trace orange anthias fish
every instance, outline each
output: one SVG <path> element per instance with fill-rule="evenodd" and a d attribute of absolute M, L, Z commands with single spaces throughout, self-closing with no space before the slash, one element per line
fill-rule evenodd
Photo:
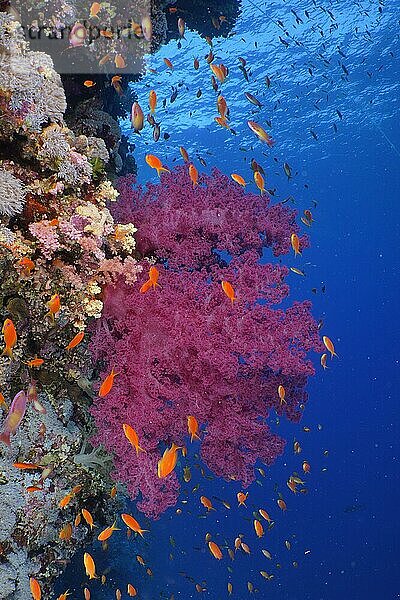
<path fill-rule="evenodd" d="M 36 356 L 34 358 L 30 360 L 26 363 L 29 368 L 38 367 L 42 366 L 44 364 L 45 360 Z"/>
<path fill-rule="evenodd" d="M 235 294 L 233 286 L 227 281 L 222 281 L 221 284 L 223 290 L 226 295 L 231 301 L 232 305 L 237 298 L 236 299 Z"/>
<path fill-rule="evenodd" d="M 63 593 L 58 596 L 57 600 L 67 600 L 67 597 L 71 595 L 69 592 L 69 590 L 67 590 L 67 591 Z"/>
<path fill-rule="evenodd" d="M 280 400 L 280 404 L 286 403 L 285 397 L 286 391 L 285 393 L 285 388 L 281 385 L 279 385 L 278 388 L 278 393 Z"/>
<path fill-rule="evenodd" d="M 17 335 L 16 330 L 14 324 L 12 320 L 7 318 L 3 323 L 2 332 L 4 338 L 5 348 L 2 353 L 2 356 L 7 356 L 13 359 L 13 353 L 12 351 L 17 341 Z"/>
<path fill-rule="evenodd" d="M 296 233 L 292 233 L 291 238 L 291 242 L 292 248 L 295 254 L 295 256 L 300 255 L 301 255 L 300 246 L 300 242 L 298 237 Z"/>
<path fill-rule="evenodd" d="M 230 127 L 227 121 L 226 117 L 224 117 L 218 116 L 220 117 L 215 117 L 215 119 L 214 119 L 220 126 L 228 129 L 229 131 L 230 129 Z"/>
<path fill-rule="evenodd" d="M 139 291 L 141 293 L 146 293 L 150 288 L 151 290 L 152 285 L 150 280 L 147 280 L 141 287 Z"/>
<path fill-rule="evenodd" d="M 72 533 L 72 525 L 69 523 L 68 523 L 60 530 L 59 535 L 59 539 L 66 541 L 68 541 L 71 539 Z"/>
<path fill-rule="evenodd" d="M 98 577 L 95 572 L 95 563 L 92 557 L 89 553 L 85 552 L 84 555 L 84 564 L 86 572 L 86 574 L 89 578 L 90 579 L 94 579 L 98 578 Z"/>
<path fill-rule="evenodd" d="M 149 106 L 151 113 L 154 113 L 157 105 L 157 95 L 155 91 L 153 90 L 152 89 L 149 93 Z"/>
<path fill-rule="evenodd" d="M 287 510 L 287 506 L 284 500 L 280 498 L 277 501 L 277 503 L 279 507 L 283 512 Z"/>
<path fill-rule="evenodd" d="M 184 33 L 185 35 L 185 21 L 181 18 L 179 18 L 178 21 L 178 31 L 181 38 L 185 38 Z"/>
<path fill-rule="evenodd" d="M 70 502 L 74 496 L 72 493 L 69 493 L 66 495 L 59 501 L 58 506 L 60 508 L 65 508 Z"/>
<path fill-rule="evenodd" d="M 221 117 L 225 119 L 228 118 L 229 112 L 229 111 L 225 98 L 221 95 L 219 95 L 217 101 L 217 108 L 219 113 Z"/>
<path fill-rule="evenodd" d="M 49 309 L 48 313 L 44 316 L 49 317 L 50 317 L 53 322 L 54 322 L 55 316 L 60 310 L 61 305 L 60 302 L 60 298 L 58 294 L 54 294 L 51 298 L 47 303 L 47 305 Z"/>
<path fill-rule="evenodd" d="M 241 505 L 246 506 L 245 502 L 248 496 L 248 493 L 240 492 L 238 492 L 237 495 L 238 504 L 239 506 Z"/>
<path fill-rule="evenodd" d="M 4 396 L 0 391 L 0 405 L 3 409 L 4 410 L 8 411 L 8 405 L 6 401 L 5 400 Z"/>
<path fill-rule="evenodd" d="M 39 465 L 32 463 L 18 462 L 13 463 L 13 465 L 16 468 L 23 470 L 34 470 L 41 469 L 44 468 Z"/>
<path fill-rule="evenodd" d="M 30 590 L 32 595 L 33 600 L 41 600 L 42 596 L 41 588 L 39 582 L 33 577 L 31 577 L 29 581 L 30 586 Z"/>
<path fill-rule="evenodd" d="M 23 274 L 27 276 L 30 275 L 31 271 L 35 268 L 35 264 L 32 260 L 27 257 L 22 257 L 18 262 L 18 264 L 22 269 Z"/>
<path fill-rule="evenodd" d="M 137 520 L 132 516 L 128 514 L 121 514 L 121 517 L 126 526 L 143 537 L 143 533 L 148 531 L 150 530 L 145 530 L 141 528 Z"/>
<path fill-rule="evenodd" d="M 224 82 L 226 77 L 224 72 L 221 66 L 216 65 L 212 63 L 211 62 L 210 67 L 213 73 L 220 83 L 222 83 Z"/>
<path fill-rule="evenodd" d="M 255 531 L 257 536 L 257 537 L 261 538 L 264 534 L 264 529 L 260 521 L 256 519 L 254 519 L 254 523 L 253 521 Z"/>
<path fill-rule="evenodd" d="M 251 120 L 247 122 L 250 129 L 257 135 L 260 140 L 266 142 L 269 147 L 274 147 L 272 146 L 276 143 L 274 141 L 264 129 L 260 125 L 255 122 Z"/>
<path fill-rule="evenodd" d="M 211 553 L 217 560 L 221 560 L 222 558 L 222 554 L 221 550 L 218 545 L 214 542 L 213 541 L 209 541 L 208 543 L 209 549 Z"/>
<path fill-rule="evenodd" d="M 310 464 L 306 461 L 304 461 L 302 465 L 302 466 L 304 473 L 309 473 L 311 469 Z"/>
<path fill-rule="evenodd" d="M 94 524 L 92 515 L 91 514 L 87 509 L 82 509 L 82 515 L 86 522 L 89 526 L 92 531 L 93 527 L 97 527 Z"/>
<path fill-rule="evenodd" d="M 187 420 L 188 431 L 191 436 L 191 441 L 192 443 L 194 438 L 200 440 L 199 433 L 199 427 L 197 419 L 193 416 L 189 416 L 188 415 Z"/>
<path fill-rule="evenodd" d="M 90 591 L 89 589 L 85 587 L 84 590 L 84 599 L 86 600 L 90 600 L 91 596 Z"/>
<path fill-rule="evenodd" d="M 158 270 L 155 266 L 151 266 L 149 270 L 149 280 L 154 290 L 157 287 L 162 287 L 158 283 L 159 276 L 159 272 Z"/>
<path fill-rule="evenodd" d="M 338 357 L 337 353 L 335 352 L 335 348 L 333 343 L 331 339 L 329 337 L 325 336 L 323 336 L 323 342 L 325 346 L 330 353 L 332 359 L 334 355 L 335 356 Z"/>
<path fill-rule="evenodd" d="M 135 587 L 132 584 L 128 583 L 127 588 L 127 592 L 129 596 L 133 597 L 137 595 L 137 591 Z"/>
<path fill-rule="evenodd" d="M 123 96 L 123 91 L 122 87 L 120 83 L 122 79 L 122 76 L 118 75 L 116 75 L 112 77 L 111 82 L 112 85 L 119 96 Z"/>
<path fill-rule="evenodd" d="M 0 435 L 0 440 L 9 446 L 11 445 L 10 439 L 11 435 L 14 435 L 18 428 L 25 414 L 27 402 L 27 397 L 24 391 L 19 391 L 16 395 L 13 400 L 3 426 L 2 431 Z"/>
<path fill-rule="evenodd" d="M 189 156 L 187 151 L 186 150 L 183 146 L 180 146 L 180 151 L 181 155 L 185 162 L 186 163 L 190 162 Z"/>
<path fill-rule="evenodd" d="M 114 371 L 113 367 L 112 370 L 110 374 L 105 378 L 101 385 L 98 393 L 99 397 L 104 397 L 111 391 L 114 381 L 115 376 L 119 374 L 119 373 L 114 372 Z"/>
<path fill-rule="evenodd" d="M 268 512 L 263 509 L 259 509 L 259 512 L 262 517 L 270 524 L 272 521 L 272 520 L 269 515 Z"/>
<path fill-rule="evenodd" d="M 325 353 L 321 355 L 320 363 L 324 370 L 328 368 L 326 363 L 327 361 L 327 354 Z"/>
<path fill-rule="evenodd" d="M 122 55 L 118 54 L 117 54 L 114 59 L 114 63 L 116 67 L 117 68 L 122 69 L 126 67 L 126 63 L 125 60 Z"/>
<path fill-rule="evenodd" d="M 174 68 L 172 63 L 169 58 L 165 58 L 163 59 L 165 64 L 169 69 L 173 70 Z"/>
<path fill-rule="evenodd" d="M 144 125 L 144 114 L 138 102 L 134 102 L 132 106 L 131 115 L 131 121 L 132 129 L 133 127 L 135 133 L 138 133 L 143 129 Z"/>
<path fill-rule="evenodd" d="M 100 12 L 101 8 L 101 4 L 98 2 L 93 2 L 90 8 L 90 17 L 92 18 L 97 17 L 98 19 L 98 13 Z"/>
<path fill-rule="evenodd" d="M 119 531 L 120 529 L 116 527 L 116 520 L 112 525 L 107 527 L 98 535 L 97 539 L 100 541 L 105 541 L 110 538 L 114 531 Z"/>
<path fill-rule="evenodd" d="M 259 171 L 255 171 L 253 177 L 254 175 L 254 180 L 258 189 L 260 190 L 260 194 L 262 195 L 266 192 L 265 187 L 265 182 L 263 177 Z"/>
<path fill-rule="evenodd" d="M 156 156 L 151 154 L 147 154 L 145 158 L 146 162 L 151 168 L 156 169 L 158 175 L 159 177 L 161 172 L 171 172 L 167 168 L 163 166 L 161 160 L 157 157 Z"/>
<path fill-rule="evenodd" d="M 162 458 L 158 461 L 158 465 L 157 474 L 159 478 L 164 478 L 168 476 L 174 469 L 176 465 L 178 456 L 178 450 L 181 448 L 174 443 L 173 443 L 171 448 L 167 448 L 164 452 Z"/>
<path fill-rule="evenodd" d="M 138 436 L 135 430 L 129 425 L 124 423 L 123 426 L 123 430 L 125 435 L 128 440 L 136 450 L 136 454 L 139 455 L 139 451 L 145 452 L 147 451 L 140 447 L 139 442 Z"/>
<path fill-rule="evenodd" d="M 97 84 L 91 80 L 85 80 L 83 84 L 85 87 L 90 88 L 95 86 Z"/>
<path fill-rule="evenodd" d="M 213 508 L 212 502 L 206 497 L 201 495 L 200 500 L 201 504 L 208 510 L 206 511 L 215 510 L 214 506 Z"/>
<path fill-rule="evenodd" d="M 82 331 L 78 333 L 77 333 L 69 343 L 66 347 L 66 351 L 67 349 L 68 351 L 74 348 L 80 344 L 84 337 L 84 332 Z"/>
<path fill-rule="evenodd" d="M 235 173 L 232 173 L 231 176 L 232 179 L 237 183 L 243 187 L 244 187 L 247 185 L 243 177 Z"/>
<path fill-rule="evenodd" d="M 198 186 L 198 172 L 195 166 L 191 163 L 190 162 L 189 169 L 189 175 L 192 182 L 194 188 L 197 184 Z"/>

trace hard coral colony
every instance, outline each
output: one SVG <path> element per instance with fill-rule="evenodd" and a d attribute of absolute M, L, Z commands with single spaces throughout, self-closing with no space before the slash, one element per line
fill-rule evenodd
<path fill-rule="evenodd" d="M 5 478 L 3 503 L 11 515 L 0 531 L 0 554 L 7 566 L 5 598 L 16 590 L 24 597 L 41 595 L 39 579 L 47 590 L 73 551 L 65 542 L 84 543 L 94 525 L 87 504 L 95 507 L 94 520 L 114 521 L 109 460 L 100 445 L 113 457 L 115 479 L 127 485 L 128 493 L 147 516 L 155 518 L 177 501 L 180 486 L 175 464 L 188 439 L 200 440 L 202 461 L 218 476 L 248 486 L 254 479 L 254 467 L 258 459 L 268 466 L 283 452 L 285 441 L 270 431 L 266 421 L 272 409 L 296 422 L 307 397 L 305 386 L 314 369 L 306 353 L 323 349 L 309 302 L 296 302 L 285 310 L 276 306 L 288 297 L 287 267 L 260 260 L 266 247 L 277 257 L 290 252 L 295 234 L 300 251 L 308 245 L 308 237 L 300 235 L 295 212 L 280 204 L 272 205 L 266 195 L 250 194 L 217 170 L 202 176 L 192 164 L 170 171 L 152 159 L 152 166 L 162 173 L 160 183 L 137 188 L 131 176 L 119 180 L 118 192 L 104 175 L 110 155 L 104 140 L 72 131 L 64 121 L 66 102 L 61 82 L 48 55 L 30 51 L 15 20 L 0 12 L 0 142 L 14 148 L 12 159 L 0 153 L 0 266 L 2 278 L 0 313 L 4 351 L 0 361 L 1 435 L 0 469 Z M 85 553 L 84 562 L 89 578 L 96 578 L 92 555 Z M 145 533 L 134 518 L 124 513 L 132 532 Z M 221 548 L 209 540 L 210 552 L 219 560 Z M 105 535 L 118 531 L 114 522 Z M 94 449 L 85 452 L 88 438 Z"/>

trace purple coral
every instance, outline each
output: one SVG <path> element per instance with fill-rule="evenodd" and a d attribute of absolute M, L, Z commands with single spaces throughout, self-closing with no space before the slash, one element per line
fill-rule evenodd
<path fill-rule="evenodd" d="M 294 212 L 280 205 L 271 207 L 265 197 L 247 194 L 217 171 L 200 179 L 200 186 L 193 191 L 185 167 L 162 177 L 161 185 L 148 185 L 147 190 L 133 189 L 129 178 L 120 185 L 121 199 L 116 209 L 118 220 L 133 221 L 138 229 L 138 251 L 156 258 L 161 288 L 141 294 L 138 287 L 147 279 L 148 263 L 142 261 L 143 275 L 137 288 L 128 287 L 121 281 L 115 287 L 107 286 L 104 292 L 104 314 L 94 333 L 92 348 L 95 358 L 104 364 L 104 374 L 114 366 L 120 373 L 109 396 L 95 402 L 92 409 L 98 428 L 97 440 L 114 453 L 116 477 L 125 482 L 133 499 L 141 493 L 140 509 L 154 518 L 176 501 L 179 488 L 176 472 L 164 480 L 158 480 L 156 465 L 165 444 L 187 442 L 187 415 L 194 415 L 206 429 L 202 436 L 201 454 L 205 463 L 220 477 L 239 480 L 246 486 L 254 479 L 254 464 L 258 459 L 270 465 L 284 449 L 284 441 L 269 430 L 266 420 L 271 408 L 293 420 L 300 419 L 299 404 L 306 400 L 305 383 L 314 370 L 306 352 L 321 349 L 317 326 L 311 314 L 309 302 L 297 303 L 285 310 L 272 307 L 288 297 L 289 289 L 284 279 L 289 270 L 284 266 L 260 263 L 263 247 L 270 246 L 276 255 L 289 251 L 291 233 L 298 231 Z M 137 455 L 123 434 L 122 423 L 128 423 L 137 431 L 141 445 L 148 452 Z M 221 288 L 221 280 L 230 281 L 238 300 L 232 305 Z M 285 386 L 287 403 L 281 407 L 277 391 L 279 384 Z M 229 253 L 229 258 L 223 259 L 221 253 Z M 303 248 L 307 238 L 300 238 Z"/>

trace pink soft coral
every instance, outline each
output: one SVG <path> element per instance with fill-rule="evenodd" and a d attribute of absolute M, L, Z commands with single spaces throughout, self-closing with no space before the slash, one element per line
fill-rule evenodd
<path fill-rule="evenodd" d="M 127 287 L 121 279 L 115 287 L 107 286 L 104 293 L 104 312 L 93 338 L 92 348 L 95 358 L 103 363 L 105 375 L 113 366 L 120 373 L 110 394 L 94 403 L 92 409 L 98 428 L 97 440 L 114 453 L 116 477 L 126 482 L 132 498 L 141 495 L 139 507 L 148 515 L 154 517 L 176 502 L 179 486 L 175 472 L 165 480 L 158 480 L 156 465 L 165 444 L 187 442 L 187 415 L 194 415 L 206 429 L 202 436 L 202 459 L 218 476 L 241 481 L 246 487 L 254 478 L 254 464 L 258 459 L 270 465 L 284 449 L 284 441 L 270 431 L 266 422 L 271 408 L 293 420 L 300 419 L 299 404 L 306 400 L 305 383 L 314 370 L 305 353 L 321 348 L 316 323 L 311 315 L 309 302 L 297 303 L 286 310 L 273 308 L 288 296 L 289 289 L 284 279 L 289 270 L 283 265 L 262 264 L 260 257 L 265 247 L 270 245 L 276 254 L 289 251 L 291 233 L 298 230 L 293 212 L 282 206 L 269 208 L 265 198 L 245 193 L 216 170 L 211 177 L 203 176 L 199 187 L 193 190 L 184 168 L 163 177 L 160 185 L 149 185 L 146 191 L 132 189 L 129 179 L 120 188 L 122 199 L 116 210 L 119 220 L 134 221 L 138 229 L 138 247 L 142 254 L 151 254 L 158 262 L 160 288 L 141 294 L 138 287 L 147 279 L 149 264 L 142 260 L 143 274 L 137 288 Z M 123 434 L 122 423 L 128 423 L 137 431 L 141 445 L 148 452 L 137 455 Z M 221 280 L 230 281 L 238 300 L 232 305 L 221 288 Z M 279 384 L 285 386 L 287 403 L 281 406 L 277 391 Z"/>

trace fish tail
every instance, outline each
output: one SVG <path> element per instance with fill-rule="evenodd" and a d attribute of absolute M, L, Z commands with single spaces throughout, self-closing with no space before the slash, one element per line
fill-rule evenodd
<path fill-rule="evenodd" d="M 12 359 L 14 359 L 14 354 L 13 356 L 12 348 L 8 346 L 7 345 L 3 351 L 1 356 L 7 356 Z"/>
<path fill-rule="evenodd" d="M 134 449 L 136 449 L 137 456 L 139 456 L 139 451 L 146 453 L 147 451 L 141 447 L 139 446 L 138 446 Z"/>
<path fill-rule="evenodd" d="M 4 431 L 4 432 L 0 434 L 0 441 L 4 442 L 5 444 L 9 446 L 11 445 L 10 438 L 10 432 Z"/>
<path fill-rule="evenodd" d="M 55 320 L 54 315 L 50 310 L 47 314 L 46 312 L 45 318 L 50 318 L 50 319 L 54 325 Z"/>
<path fill-rule="evenodd" d="M 138 533 L 142 536 L 140 537 L 144 537 L 143 534 L 144 533 L 150 531 L 148 530 L 139 529 L 137 532 Z"/>

